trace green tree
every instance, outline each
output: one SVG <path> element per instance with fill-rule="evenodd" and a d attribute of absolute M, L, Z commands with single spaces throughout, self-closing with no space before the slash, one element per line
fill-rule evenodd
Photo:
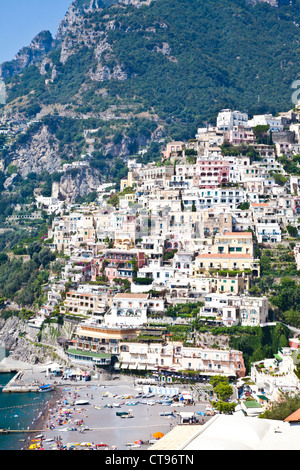
<path fill-rule="evenodd" d="M 111 195 L 107 202 L 113 206 L 116 207 L 119 205 L 119 195 L 116 193 L 115 193 Z"/>
<path fill-rule="evenodd" d="M 214 409 L 220 412 L 221 413 L 227 414 L 231 414 L 233 413 L 235 409 L 237 404 L 235 403 L 230 403 L 222 401 L 213 401 L 212 404 Z"/>
<path fill-rule="evenodd" d="M 284 186 L 287 181 L 287 177 L 279 173 L 271 172 L 270 171 L 270 176 L 274 179 L 275 183 L 281 186 Z"/>
<path fill-rule="evenodd" d="M 278 420 L 282 421 L 300 408 L 300 394 L 294 395 L 283 394 L 280 402 L 272 402 L 270 409 L 265 410 L 264 412 L 259 415 L 259 418 Z"/>
<path fill-rule="evenodd" d="M 286 228 L 290 236 L 295 237 L 299 236 L 298 235 L 298 231 L 297 227 L 291 225 L 287 225 Z"/>
<path fill-rule="evenodd" d="M 218 396 L 219 400 L 224 401 L 228 400 L 231 397 L 233 393 L 233 389 L 231 385 L 224 383 L 220 382 L 219 384 L 214 387 L 214 393 Z"/>

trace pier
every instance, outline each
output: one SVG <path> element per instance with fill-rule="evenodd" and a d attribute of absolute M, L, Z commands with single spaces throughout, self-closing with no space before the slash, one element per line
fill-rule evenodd
<path fill-rule="evenodd" d="M 24 378 L 24 371 L 20 371 L 16 373 L 16 375 L 2 388 L 2 393 L 14 393 L 18 392 L 21 393 L 34 392 L 38 392 L 40 387 L 39 386 L 39 385 L 34 382 L 27 382 L 22 381 L 22 378 Z"/>
<path fill-rule="evenodd" d="M 43 433 L 46 431 L 44 430 L 34 430 L 22 429 L 18 430 L 4 429 L 0 429 L 0 435 L 5 435 L 13 433 L 15 434 L 20 433 L 29 433 L 27 434 L 34 433 Z"/>

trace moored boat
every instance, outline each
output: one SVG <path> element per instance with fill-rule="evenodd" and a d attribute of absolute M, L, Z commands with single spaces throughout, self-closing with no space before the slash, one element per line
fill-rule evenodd
<path fill-rule="evenodd" d="M 50 384 L 48 384 L 46 385 L 40 386 L 39 391 L 40 392 L 47 392 L 52 391 L 54 390 L 54 386 Z"/>

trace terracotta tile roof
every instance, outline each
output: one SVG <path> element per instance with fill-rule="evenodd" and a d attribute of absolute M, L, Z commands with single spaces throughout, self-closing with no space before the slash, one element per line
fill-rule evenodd
<path fill-rule="evenodd" d="M 285 422 L 300 422 L 300 407 L 298 410 L 293 413 L 283 420 Z"/>
<path fill-rule="evenodd" d="M 147 299 L 149 294 L 139 293 L 119 293 L 114 297 L 117 299 Z"/>
<path fill-rule="evenodd" d="M 225 232 L 224 235 L 219 235 L 215 237 L 217 238 L 229 236 L 247 236 L 252 237 L 252 232 Z"/>
<path fill-rule="evenodd" d="M 257 207 L 256 206 L 262 207 L 260 206 L 264 207 L 268 207 L 270 205 L 267 203 L 251 203 L 251 206 Z"/>
<path fill-rule="evenodd" d="M 221 253 L 217 254 L 202 254 L 197 256 L 197 258 L 217 258 L 215 259 L 222 258 L 238 258 L 240 259 L 244 258 L 253 259 L 253 256 L 249 254 L 230 254 Z"/>

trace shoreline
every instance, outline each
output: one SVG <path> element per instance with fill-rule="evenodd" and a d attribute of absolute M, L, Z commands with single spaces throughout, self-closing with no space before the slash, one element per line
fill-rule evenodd
<path fill-rule="evenodd" d="M 182 412 L 195 415 L 201 412 L 202 416 L 198 416 L 198 424 L 204 424 L 211 417 L 207 415 L 203 418 L 208 400 L 199 402 L 194 390 L 194 405 L 185 405 L 179 401 L 171 403 L 170 397 L 166 393 L 158 392 L 149 394 L 149 385 L 138 384 L 136 376 L 121 375 L 97 370 L 96 374 L 92 376 L 90 381 L 65 379 L 49 374 L 49 364 L 34 366 L 17 363 L 16 373 L 21 372 L 21 385 L 36 383 L 43 385 L 49 383 L 55 386 L 54 391 L 41 393 L 45 396 L 45 404 L 34 418 L 27 435 L 24 439 L 20 439 L 18 447 L 22 450 L 35 450 L 34 446 L 49 450 L 68 450 L 69 448 L 79 450 L 147 450 L 156 441 L 154 435 L 157 431 L 164 435 L 177 425 L 192 426 L 194 424 L 181 424 Z M 192 388 L 187 384 L 173 385 L 179 392 Z M 122 419 L 118 412 L 130 414 L 132 419 Z M 36 446 L 36 440 L 39 435 L 43 435 L 43 440 Z M 14 361 L 10 360 L 10 369 Z"/>
<path fill-rule="evenodd" d="M 28 450 L 31 443 L 32 437 L 36 434 L 36 430 L 39 430 L 43 435 L 47 430 L 46 425 L 50 411 L 50 407 L 55 403 L 55 401 L 59 399 L 61 395 L 60 391 L 54 390 L 49 398 L 45 403 L 40 411 L 38 416 L 34 420 L 28 431 L 27 435 L 27 439 L 21 442 L 22 446 L 19 450 Z M 30 393 L 32 392 L 27 392 Z"/>
<path fill-rule="evenodd" d="M 138 391 L 134 384 L 127 383 L 109 384 L 96 386 L 77 383 L 72 386 L 66 387 L 63 394 L 56 394 L 57 400 L 53 407 L 49 406 L 49 412 L 47 418 L 43 422 L 45 428 L 42 446 L 45 450 L 53 450 L 84 447 L 89 449 L 122 450 L 147 450 L 156 441 L 154 437 L 156 432 L 160 432 L 164 435 L 176 426 L 180 424 L 180 413 L 194 413 L 205 410 L 205 404 L 200 402 L 193 405 L 183 405 L 179 402 L 172 406 L 168 403 L 158 403 L 158 397 L 151 394 L 152 398 L 148 401 L 135 398 Z M 128 412 L 132 415 L 132 419 L 123 419 L 116 414 L 120 412 Z M 74 399 L 87 402 L 79 406 L 74 404 Z M 207 416 L 197 424 L 204 424 L 211 417 Z M 125 399 L 127 393 L 131 394 Z M 67 410 L 68 414 L 64 415 Z"/>

